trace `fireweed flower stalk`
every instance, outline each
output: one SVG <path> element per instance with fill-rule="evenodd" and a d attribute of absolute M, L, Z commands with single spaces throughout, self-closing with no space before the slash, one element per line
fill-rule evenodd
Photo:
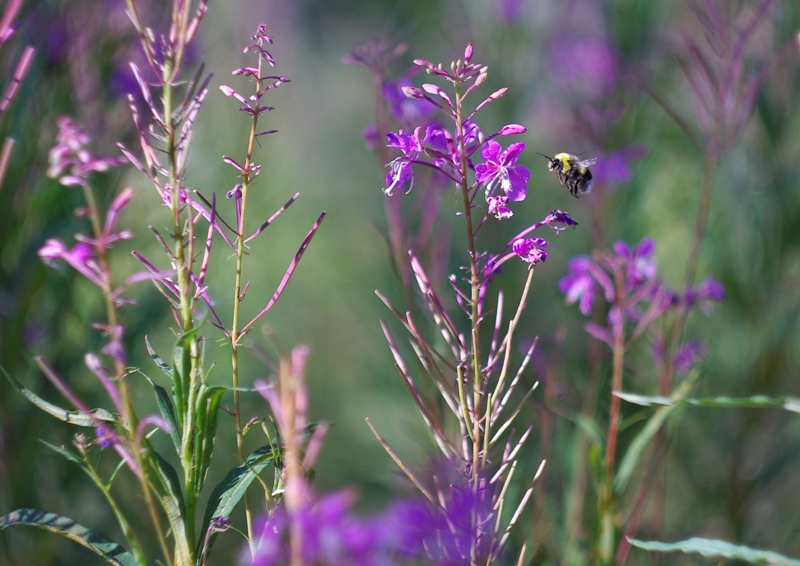
<path fill-rule="evenodd" d="M 274 68 L 276 62 L 267 48 L 273 41 L 265 24 L 260 24 L 251 39 L 252 43 L 244 48 L 245 53 L 252 52 L 256 58 L 256 65 L 235 69 L 232 74 L 249 78 L 253 82 L 254 92 L 248 99 L 226 84 L 219 87 L 223 94 L 236 100 L 243 105 L 238 109 L 252 118 L 245 158 L 242 164 L 230 157 L 225 156 L 223 160 L 234 168 L 242 181 L 226 194 L 235 204 L 234 244 L 236 259 L 236 271 L 233 298 L 233 319 L 230 328 L 224 331 L 230 341 L 232 354 L 231 363 L 237 450 L 239 459 L 243 461 L 245 456 L 243 449 L 243 432 L 240 407 L 239 370 L 239 350 L 242 338 L 248 331 L 277 301 L 309 243 L 325 216 L 323 211 L 310 230 L 292 262 L 287 269 L 281 282 L 271 299 L 261 312 L 244 325 L 240 319 L 240 307 L 250 283 L 244 284 L 243 271 L 246 245 L 263 231 L 300 196 L 296 192 L 286 203 L 250 235 L 246 233 L 246 225 L 248 193 L 262 166 L 253 161 L 253 152 L 257 138 L 261 136 L 276 133 L 275 130 L 259 131 L 259 116 L 274 109 L 262 103 L 262 99 L 274 89 L 290 81 L 286 76 L 265 75 L 264 61 Z M 252 518 L 249 496 L 245 495 L 245 503 L 248 538 L 254 542 Z"/>
<path fill-rule="evenodd" d="M 608 346 L 613 353 L 612 390 L 605 458 L 604 485 L 600 486 L 598 501 L 601 524 L 599 550 L 603 560 L 607 562 L 613 557 L 615 501 L 611 486 L 615 479 L 615 463 L 620 416 L 620 398 L 612 393 L 623 391 L 623 367 L 625 354 L 640 337 L 653 326 L 654 321 L 671 311 L 682 317 L 681 312 L 700 305 L 707 314 L 713 303 L 724 299 L 724 290 L 718 282 L 710 278 L 698 287 L 691 287 L 680 293 L 672 292 L 657 278 L 658 272 L 654 258 L 655 242 L 646 237 L 634 248 L 621 241 L 614 242 L 612 253 L 597 253 L 595 257 L 577 256 L 570 260 L 567 274 L 560 282 L 560 289 L 565 294 L 567 304 L 578 304 L 581 313 L 588 317 L 601 296 L 607 309 L 606 326 L 590 321 L 585 324 L 586 332 Z M 680 368 L 683 376 L 701 360 L 707 348 L 701 343 L 692 339 L 678 348 L 671 363 Z M 664 367 L 664 337 L 656 334 L 651 337 L 657 370 Z"/>
<path fill-rule="evenodd" d="M 297 194 L 252 232 L 246 232 L 247 195 L 261 167 L 252 159 L 256 138 L 273 132 L 258 130 L 258 117 L 273 109 L 262 101 L 266 94 L 289 79 L 263 73 L 263 62 L 275 65 L 267 46 L 272 42 L 265 25 L 260 25 L 245 51 L 255 53 L 256 66 L 238 68 L 232 73 L 254 79 L 255 93 L 247 98 L 228 86 L 220 86 L 222 93 L 240 102 L 240 109 L 252 118 L 247 151 L 243 161 L 226 156 L 222 160 L 236 170 L 241 179 L 226 195 L 234 204 L 233 221 L 225 220 L 217 208 L 216 197 L 207 198 L 183 185 L 192 126 L 207 95 L 210 76 L 202 78 L 202 67 L 188 83 L 179 80 L 181 63 L 206 9 L 205 1 L 199 3 L 193 19 L 190 3 L 175 3 L 169 36 L 156 40 L 154 34 L 142 25 L 133 3 L 128 3 L 132 19 L 139 32 L 151 73 L 158 77 L 156 88 L 144 79 L 144 72 L 131 65 L 154 124 L 145 129 L 132 96 L 130 107 L 137 126 L 144 163 L 123 147 L 123 153 L 152 181 L 160 201 L 172 213 L 172 246 L 156 231 L 176 276 L 160 283 L 159 289 L 169 301 L 180 330 L 172 367 L 162 361 L 158 364 L 173 380 L 173 397 L 167 402 L 167 413 L 174 419 L 176 432 L 172 436 L 183 473 L 183 484 L 176 495 L 176 486 L 169 486 L 170 501 L 177 500 L 180 514 L 170 505 L 166 510 L 174 549 L 164 555 L 177 564 L 205 563 L 217 533 L 229 525 L 231 513 L 257 475 L 254 465 L 265 466 L 266 453 L 275 462 L 277 448 L 265 448 L 245 458 L 241 438 L 253 421 L 243 426 L 239 406 L 239 349 L 242 337 L 266 314 L 280 297 L 325 213 L 311 228 L 270 299 L 249 322 L 242 321 L 240 307 L 250 284 L 243 280 L 243 260 L 247 244 L 266 229 L 298 196 Z M 230 478 L 215 488 L 199 530 L 196 526 L 197 504 L 203 492 L 214 449 L 220 401 L 227 388 L 208 384 L 202 362 L 198 323 L 207 316 L 211 324 L 222 331 L 231 344 L 237 451 L 243 463 L 230 472 Z M 237 257 L 232 324 L 228 328 L 217 313 L 205 284 L 215 233 Z M 253 540 L 251 512 L 246 512 L 248 539 Z M 157 270 L 147 258 L 135 254 L 150 270 Z M 198 233 L 200 220 L 208 222 L 203 235 Z M 160 359 L 148 344 L 152 357 Z M 180 91 L 182 103 L 175 105 Z M 156 107 L 157 98 L 164 104 Z"/>
<path fill-rule="evenodd" d="M 739 143 L 753 114 L 765 83 L 775 69 L 796 52 L 795 38 L 766 50 L 769 55 L 767 59 L 757 53 L 761 49 L 751 49 L 749 44 L 762 34 L 765 22 L 769 21 L 773 0 L 760 0 L 752 5 L 710 1 L 689 3 L 702 29 L 701 38 L 684 36 L 676 52 L 685 76 L 695 116 L 696 125 L 670 102 L 669 98 L 642 77 L 632 76 L 633 80 L 654 99 L 681 128 L 705 159 L 703 176 L 699 187 L 693 235 L 686 265 L 684 287 L 691 287 L 695 282 L 710 212 L 715 174 L 721 157 Z M 671 334 L 665 345 L 666 353 L 662 382 L 669 388 L 675 370 L 672 361 L 679 349 L 686 321 L 684 308 L 676 318 Z"/>
<path fill-rule="evenodd" d="M 517 236 L 495 255 L 478 249 L 480 231 L 495 221 L 510 218 L 513 206 L 526 198 L 529 173 L 518 161 L 525 144 L 515 142 L 505 147 L 496 140 L 526 132 L 523 126 L 512 123 L 487 137 L 473 119 L 481 108 L 505 94 L 506 88 L 496 91 L 468 111 L 464 100 L 487 79 L 488 67 L 472 63 L 473 47 L 468 45 L 463 59 L 452 63 L 449 68 L 422 60 L 414 61 L 429 74 L 451 83 L 453 95 L 434 84 L 403 88 L 406 97 L 435 105 L 451 125 L 446 128 L 435 125 L 388 133 L 389 146 L 402 154 L 389 163 L 383 191 L 388 197 L 400 191 L 414 194 L 413 179 L 420 168 L 433 169 L 453 183 L 461 198 L 462 207 L 458 214 L 464 219 L 468 263 L 463 281 L 454 276 L 449 277 L 456 301 L 469 322 L 466 331 L 459 330 L 460 321 L 447 312 L 431 278 L 415 254 L 411 251 L 411 268 L 428 315 L 444 339 L 446 348 L 438 348 L 422 333 L 411 312 L 403 313 L 382 295 L 378 294 L 406 328 L 424 377 L 434 384 L 457 424 L 458 434 L 444 432 L 452 429 L 438 409 L 420 393 L 420 379 L 414 375 L 386 321 L 381 322 L 398 369 L 447 463 L 448 472 L 434 474 L 433 482 L 425 482 L 407 467 L 373 427 L 382 445 L 440 514 L 446 514 L 446 501 L 452 500 L 454 485 L 464 485 L 472 504 L 463 509 L 461 526 L 469 533 L 467 545 L 455 545 L 445 561 L 428 552 L 436 563 L 489 564 L 498 559 L 521 512 L 532 493 L 537 474 L 519 490 L 523 493 L 508 523 L 500 520 L 500 509 L 512 504 L 504 499 L 517 467 L 519 451 L 531 431 L 530 426 L 519 435 L 511 426 L 537 385 L 519 394 L 521 378 L 535 346 L 529 348 L 516 373 L 510 369 L 514 335 L 532 282 L 533 266 L 546 260 L 546 239 L 525 237 L 543 225 L 559 231 L 576 224 L 566 213 L 555 211 Z M 503 317 L 503 295 L 500 291 L 490 341 L 484 334 L 486 288 L 502 263 L 517 258 L 529 264 L 528 279 L 514 315 L 506 322 Z M 461 482 L 445 481 L 447 474 L 455 471 Z M 495 459 L 494 449 L 502 445 L 502 449 Z M 516 393 L 520 401 L 509 403 Z"/>
<path fill-rule="evenodd" d="M 47 263 L 54 264 L 59 260 L 64 261 L 98 288 L 104 300 L 106 321 L 92 325 L 107 337 L 102 352 L 112 368 L 105 367 L 103 358 L 95 354 L 86 354 L 85 361 L 88 369 L 100 382 L 113 404 L 113 412 L 102 409 L 90 410 L 86 404 L 42 358 L 35 359 L 44 374 L 77 411 L 71 413 L 43 401 L 16 383 L 17 388 L 44 410 L 66 422 L 95 429 L 96 441 L 90 442 L 82 435 L 78 435 L 74 444 L 78 455 L 63 448 L 52 448 L 72 461 L 78 463 L 100 489 L 114 512 L 120 527 L 130 546 L 132 559 L 142 564 L 146 561 L 138 536 L 125 517 L 111 491 L 111 482 L 102 478 L 93 461 L 92 447 L 113 448 L 138 480 L 148 507 L 155 513 L 155 494 L 146 477 L 145 453 L 148 447 L 145 433 L 148 426 L 156 426 L 169 433 L 173 429 L 160 417 L 152 415 L 139 420 L 134 410 L 129 391 L 122 340 L 124 329 L 119 320 L 119 309 L 127 300 L 122 296 L 128 286 L 137 281 L 165 276 L 146 272 L 133 274 L 120 284 L 115 285 L 109 265 L 109 251 L 115 243 L 133 237 L 130 231 L 117 229 L 116 224 L 121 212 L 134 195 L 132 189 L 126 188 L 113 199 L 103 219 L 90 180 L 91 173 L 107 171 L 123 162 L 118 158 L 94 158 L 88 148 L 90 138 L 83 129 L 66 116 L 58 119 L 57 143 L 50 152 L 48 173 L 66 187 L 81 187 L 85 201 L 85 207 L 78 209 L 75 215 L 88 218 L 92 235 L 76 234 L 76 242 L 71 248 L 56 239 L 48 239 L 37 254 Z"/>
<path fill-rule="evenodd" d="M 329 523 L 342 519 L 346 508 L 335 504 L 334 516 L 329 515 L 330 507 L 322 501 L 320 506 L 310 504 L 311 493 L 304 472 L 312 469 L 328 427 L 325 423 L 308 423 L 308 394 L 305 381 L 306 360 L 310 351 L 305 345 L 293 349 L 290 354 L 281 354 L 278 366 L 278 375 L 268 380 L 257 380 L 254 385 L 270 406 L 280 441 L 280 456 L 275 466 L 276 476 L 272 494 L 266 494 L 271 504 L 268 517 L 262 520 L 260 529 L 251 540 L 249 551 L 242 559 L 242 563 L 252 563 L 256 566 L 288 563 L 292 566 L 302 566 L 306 564 L 359 564 L 357 552 L 366 549 L 351 546 L 352 536 L 358 535 L 345 525 L 334 526 Z M 275 504 L 273 499 L 283 493 L 282 505 Z M 321 558 L 329 558 L 331 562 L 320 562 Z M 337 555 L 334 549 L 338 549 L 343 555 Z"/>

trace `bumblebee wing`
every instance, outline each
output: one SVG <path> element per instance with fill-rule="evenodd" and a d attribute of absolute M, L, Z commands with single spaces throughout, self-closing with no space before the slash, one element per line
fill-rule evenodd
<path fill-rule="evenodd" d="M 582 167 L 588 167 L 593 165 L 597 163 L 598 159 L 596 158 L 590 158 L 590 159 L 578 161 L 578 165 Z"/>

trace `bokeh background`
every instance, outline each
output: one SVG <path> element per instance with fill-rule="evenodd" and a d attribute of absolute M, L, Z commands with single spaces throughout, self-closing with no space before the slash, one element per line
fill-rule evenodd
<path fill-rule="evenodd" d="M 609 248 L 613 241 L 655 238 L 661 277 L 676 288 L 682 283 L 706 155 L 658 102 L 667 101 L 696 136 L 699 131 L 687 69 L 687 38 L 705 46 L 704 29 L 690 2 L 625 0 L 525 1 L 263 1 L 231 0 L 211 4 L 191 57 L 215 75 L 196 126 L 186 185 L 221 196 L 237 181 L 221 155 L 243 155 L 249 120 L 217 89 L 221 83 L 247 90 L 230 72 L 247 62 L 241 52 L 260 21 L 270 28 L 277 71 L 293 80 L 273 93 L 267 126 L 281 132 L 262 139 L 256 157 L 263 165 L 252 209 L 265 218 L 298 190 L 302 197 L 252 246 L 246 275 L 252 282 L 245 305 L 255 314 L 270 295 L 310 225 L 322 210 L 329 212 L 282 299 L 263 321 L 286 347 L 302 343 L 311 346 L 308 374 L 312 416 L 334 423 L 318 462 L 315 483 L 320 492 L 355 487 L 361 512 L 379 511 L 410 488 L 364 424 L 368 416 L 413 469 L 427 466 L 434 447 L 395 369 L 378 322 L 390 315 L 374 293 L 377 288 L 402 305 L 404 297 L 386 249 L 382 163 L 365 144 L 361 131 L 375 120 L 375 84 L 367 71 L 341 63 L 344 55 L 373 38 L 410 46 L 390 67 L 390 74 L 404 73 L 415 57 L 445 63 L 460 57 L 467 42 L 475 45 L 475 59 L 491 68 L 485 95 L 504 85 L 509 93 L 478 116 L 485 133 L 512 122 L 527 126 L 522 163 L 531 170 L 528 198 L 510 222 L 487 229 L 482 245 L 491 251 L 554 208 L 568 211 L 581 225 L 552 240 L 547 262 L 538 268 L 521 335 L 540 338 L 540 356 L 527 379 L 545 384 L 522 416 L 537 432 L 526 447 L 533 470 L 547 456 L 544 482 L 516 540 L 537 537 L 537 563 L 560 564 L 559 548 L 567 536 L 567 485 L 584 474 L 586 446 L 574 416 L 586 412 L 601 423 L 608 404 L 608 369 L 588 370 L 590 342 L 577 307 L 566 306 L 557 286 L 571 256 Z M 122 2 L 45 1 L 24 4 L 15 34 L 0 53 L 6 83 L 24 45 L 36 48 L 35 60 L 0 128 L 17 142 L 0 199 L 0 366 L 47 400 L 63 402 L 31 361 L 40 354 L 94 406 L 108 404 L 83 363 L 83 355 L 100 347 L 92 325 L 103 308 L 91 285 L 69 270 L 44 267 L 35 252 L 49 236 L 66 239 L 85 227 L 71 214 L 81 203 L 80 193 L 46 178 L 47 152 L 54 143 L 56 118 L 67 113 L 89 131 L 97 155 L 117 155 L 117 140 L 136 150 L 125 94 L 136 90 L 126 61 L 142 59 Z M 800 4 L 792 0 L 722 2 L 737 17 L 725 24 L 737 30 L 759 13 L 764 17 L 745 47 L 745 79 L 769 67 L 752 107 L 726 109 L 748 124 L 719 161 L 699 276 L 714 275 L 726 288 L 728 299 L 709 316 L 692 318 L 687 334 L 709 342 L 697 395 L 800 395 L 798 373 L 800 290 L 800 45 Z M 638 537 L 674 540 L 698 534 L 800 556 L 800 417 L 779 410 L 685 409 L 668 421 L 668 456 L 663 462 L 666 502 L 656 523 L 646 514 Z M 0 514 L 22 507 L 37 507 L 68 515 L 117 539 L 111 514 L 85 477 L 37 441 L 68 445 L 75 431 L 40 412 L 0 379 Z M 164 228 L 168 217 L 152 187 L 131 166 L 97 179 L 95 186 L 108 196 L 130 184 L 137 194 L 120 222 L 137 236 L 115 248 L 115 268 L 121 276 L 138 269 L 131 248 L 157 259 L 158 247 L 146 226 Z M 129 363 L 157 376 L 144 347 L 144 335 L 164 354 L 171 348 L 173 327 L 162 297 L 144 283 L 130 291 L 138 303 L 124 310 Z M 0 533 L 0 564 L 101 564 L 95 556 L 53 535 L 18 529 Z M 591 197 L 577 201 L 557 184 L 536 152 L 563 152 L 616 158 Z M 220 246 L 212 267 L 211 292 L 225 314 L 232 286 L 233 261 Z M 646 393 L 654 391 L 656 373 L 648 368 L 645 344 L 632 354 L 625 389 Z M 227 383 L 228 351 L 209 325 L 205 352 L 212 382 Z M 244 367 L 245 382 L 270 375 L 260 352 L 270 347 L 261 332 L 252 333 Z M 221 459 L 211 471 L 219 479 L 235 462 L 235 442 L 230 423 L 223 423 L 216 449 Z M 440 229 L 459 243 L 455 192 L 445 194 Z M 523 265 L 509 265 L 493 284 L 517 295 L 526 276 Z M 216 563 L 231 564 L 243 540 L 230 532 L 218 542 Z M 155 25 L 169 16 L 159 2 L 141 2 L 142 17 Z M 267 404 L 256 394 L 246 397 L 245 414 L 265 415 Z M 135 399 L 143 415 L 155 408 L 145 383 Z M 663 564 L 706 563 L 700 558 L 664 556 Z M 634 552 L 628 563 L 653 564 L 660 558 Z M 591 485 L 586 487 L 586 524 L 591 525 Z M 455 251 L 447 271 L 455 272 L 465 256 Z M 635 432 L 638 409 L 626 407 Z"/>

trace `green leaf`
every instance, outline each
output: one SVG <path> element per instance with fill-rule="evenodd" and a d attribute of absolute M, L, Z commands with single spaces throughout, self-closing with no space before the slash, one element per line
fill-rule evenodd
<path fill-rule="evenodd" d="M 86 471 L 86 465 L 80 458 L 70 451 L 63 447 L 57 446 L 42 440 L 39 441 L 49 448 L 62 456 L 69 461 L 73 462 L 79 466 Z"/>
<path fill-rule="evenodd" d="M 202 490 L 210 464 L 214 446 L 217 426 L 218 409 L 222 395 L 226 392 L 226 388 L 219 386 L 207 387 L 202 385 L 197 405 L 196 414 L 196 423 L 197 429 L 194 459 L 195 489 L 198 496 Z"/>
<path fill-rule="evenodd" d="M 60 420 L 74 425 L 86 427 L 96 427 L 96 421 L 112 423 L 116 423 L 117 420 L 114 414 L 100 407 L 89 412 L 94 416 L 94 419 L 90 418 L 87 414 L 81 411 L 69 411 L 42 399 L 34 393 L 26 388 L 3 369 L 3 373 L 13 386 L 38 408 Z"/>
<path fill-rule="evenodd" d="M 621 461 L 614 481 L 613 488 L 614 493 L 619 494 L 624 491 L 644 450 L 652 439 L 660 429 L 666 419 L 676 407 L 673 405 L 660 407 L 650 418 L 647 423 L 630 444 Z"/>
<path fill-rule="evenodd" d="M 148 352 L 156 364 L 168 377 L 172 378 L 172 370 L 170 366 L 158 355 L 151 345 L 147 336 L 144 337 L 145 341 Z"/>
<path fill-rule="evenodd" d="M 760 395 L 742 398 L 733 398 L 724 396 L 703 398 L 688 398 L 677 400 L 661 396 L 649 396 L 620 392 L 613 392 L 616 396 L 628 402 L 643 406 L 659 406 L 687 405 L 705 407 L 730 408 L 756 408 L 773 407 L 782 408 L 793 413 L 800 413 L 800 399 L 786 396 L 782 396 L 773 398 Z"/>
<path fill-rule="evenodd" d="M 620 494 L 624 491 L 644 450 L 679 403 L 681 403 L 689 393 L 694 385 L 695 379 L 686 379 L 677 387 L 670 397 L 657 397 L 662 401 L 661 405 L 650 418 L 628 447 L 621 461 L 612 486 L 614 493 Z M 643 397 L 637 395 L 619 392 L 613 393 L 622 399 L 631 402 L 628 397 Z"/>
<path fill-rule="evenodd" d="M 66 517 L 38 509 L 28 508 L 18 509 L 0 517 L 0 530 L 10 527 L 19 526 L 31 526 L 52 532 L 64 536 L 96 553 L 111 564 L 122 566 L 137 566 L 137 562 L 132 554 L 116 543 L 99 533 L 81 525 Z"/>
<path fill-rule="evenodd" d="M 199 545 L 202 545 L 212 519 L 217 518 L 227 519 L 243 496 L 257 475 L 272 461 L 277 457 L 279 450 L 277 445 L 272 444 L 263 446 L 252 453 L 243 463 L 231 469 L 222 481 L 215 487 L 210 496 L 204 517 L 199 539 Z M 213 543 L 217 533 L 212 533 L 209 538 L 208 551 Z M 202 547 L 198 546 L 197 555 L 201 555 Z"/>
<path fill-rule="evenodd" d="M 649 542 L 627 538 L 631 545 L 644 550 L 662 552 L 672 552 L 697 553 L 707 558 L 721 558 L 733 560 L 742 560 L 752 564 L 767 565 L 800 566 L 800 560 L 795 560 L 771 551 L 759 550 L 718 540 L 698 538 L 692 538 L 675 543 Z"/>
<path fill-rule="evenodd" d="M 182 334 L 178 339 L 173 349 L 173 367 L 170 371 L 173 383 L 173 394 L 178 418 L 181 423 L 185 423 L 190 394 L 191 370 L 191 348 L 192 340 L 199 330 L 199 326 Z"/>
<path fill-rule="evenodd" d="M 186 531 L 184 519 L 185 509 L 185 504 L 178 475 L 173 466 L 153 450 L 147 450 L 149 466 L 147 466 L 150 484 L 153 485 L 160 498 L 170 524 L 174 542 L 175 551 L 174 560 L 176 564 L 189 564 L 191 555 L 189 538 Z"/>
<path fill-rule="evenodd" d="M 157 384 L 143 372 L 139 372 L 146 378 L 153 388 L 161 415 L 164 420 L 171 430 L 170 435 L 177 453 L 180 457 L 181 433 L 182 428 L 181 424 L 178 420 L 172 398 L 169 395 L 165 388 Z"/>

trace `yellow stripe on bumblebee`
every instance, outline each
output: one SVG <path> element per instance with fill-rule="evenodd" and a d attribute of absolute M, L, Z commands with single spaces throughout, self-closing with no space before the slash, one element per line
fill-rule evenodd
<path fill-rule="evenodd" d="M 596 159 L 580 160 L 577 156 L 566 153 L 558 153 L 552 157 L 536 152 L 540 155 L 549 160 L 548 170 L 555 173 L 561 185 L 568 189 L 570 193 L 577 199 L 590 192 L 592 187 L 592 174 L 588 167 L 596 163 Z"/>

